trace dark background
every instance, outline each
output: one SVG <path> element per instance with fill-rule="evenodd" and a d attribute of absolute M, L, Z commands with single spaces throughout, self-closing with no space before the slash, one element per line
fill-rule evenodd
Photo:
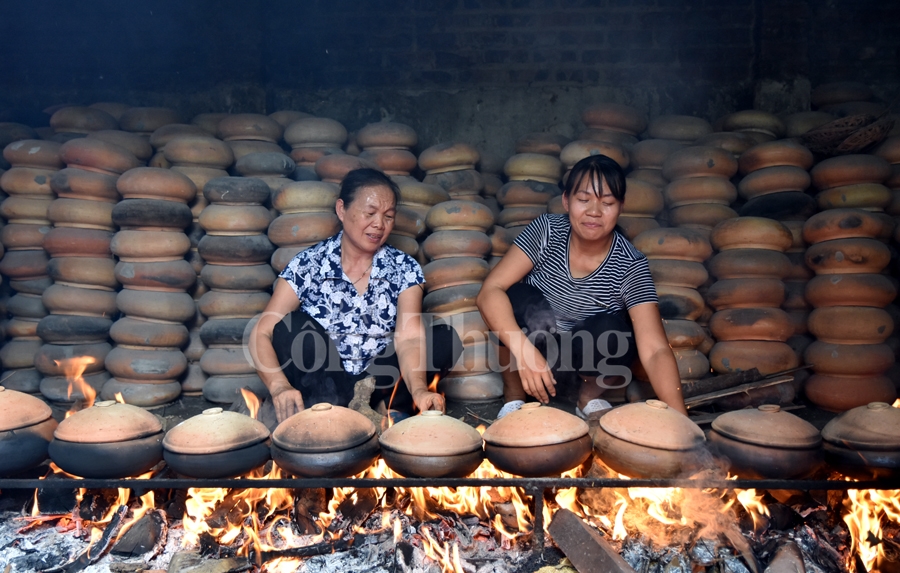
<path fill-rule="evenodd" d="M 829 81 L 854 80 L 870 84 L 881 99 L 891 101 L 900 89 L 900 2 L 861 0 L 277 0 L 267 1 L 151 0 L 138 3 L 107 0 L 81 2 L 0 0 L 0 119 L 46 124 L 42 109 L 53 104 L 109 101 L 176 107 L 188 120 L 199 111 L 270 112 L 280 109 L 298 109 L 337 119 L 352 129 L 383 118 L 413 124 L 426 144 L 452 139 L 495 145 L 503 153 L 518 134 L 545 129 L 578 131 L 580 110 L 594 101 L 617 101 L 637 106 L 651 114 L 684 113 L 713 119 L 735 110 L 756 107 L 779 113 L 808 109 L 810 88 Z"/>

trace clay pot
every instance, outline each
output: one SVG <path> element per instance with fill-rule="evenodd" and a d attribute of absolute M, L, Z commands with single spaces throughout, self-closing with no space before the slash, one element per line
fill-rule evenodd
<path fill-rule="evenodd" d="M 690 261 L 663 259 L 652 259 L 648 261 L 652 278 L 656 285 L 664 285 L 695 289 L 706 283 L 709 277 L 707 270 L 701 263 Z"/>
<path fill-rule="evenodd" d="M 63 376 L 68 375 L 72 368 L 70 366 L 73 360 L 87 358 L 93 360 L 85 366 L 84 374 L 91 374 L 103 370 L 104 359 L 111 350 L 111 345 L 105 342 L 66 345 L 44 344 L 34 355 L 34 365 L 37 370 L 46 376 Z"/>
<path fill-rule="evenodd" d="M 478 200 L 484 185 L 484 180 L 481 173 L 473 169 L 464 169 L 428 174 L 422 181 L 427 184 L 433 184 L 439 186 L 446 191 L 454 199 Z"/>
<path fill-rule="evenodd" d="M 176 171 L 151 167 L 141 167 L 130 170 L 118 178 L 117 188 L 124 199 L 144 199 L 165 200 L 186 203 L 194 199 L 197 193 L 194 183 L 186 176 Z"/>
<path fill-rule="evenodd" d="M 848 238 L 824 241 L 814 244 L 807 249 L 805 259 L 807 266 L 819 275 L 834 274 L 869 274 L 878 273 L 890 263 L 890 252 L 887 246 L 877 240 L 864 238 Z"/>
<path fill-rule="evenodd" d="M 378 455 L 379 447 L 375 428 L 372 422 L 357 412 L 343 407 L 322 403 L 298 413 L 279 424 L 272 437 L 271 454 L 276 464 L 298 477 L 346 477 L 357 474 L 369 467 Z"/>
<path fill-rule="evenodd" d="M 892 204 L 893 196 L 891 189 L 879 183 L 861 183 L 830 188 L 819 193 L 814 197 L 820 209 L 854 208 L 881 211 Z"/>
<path fill-rule="evenodd" d="M 778 117 L 773 114 L 760 110 L 744 110 L 733 113 L 726 116 L 721 120 L 722 129 L 726 131 L 740 131 L 763 134 L 774 139 L 782 137 L 784 133 L 784 124 Z"/>
<path fill-rule="evenodd" d="M 204 260 L 213 264 L 232 264 L 236 263 L 257 264 L 268 262 L 275 247 L 265 235 L 223 236 L 206 235 L 199 241 L 198 250 Z"/>
<path fill-rule="evenodd" d="M 543 154 L 533 153 L 519 153 L 509 158 L 504 165 L 504 172 L 511 181 L 520 180 L 528 180 L 542 182 L 550 184 L 557 184 L 563 172 L 562 162 L 555 157 Z"/>
<path fill-rule="evenodd" d="M 569 143 L 561 150 L 560 159 L 565 166 L 570 169 L 580 160 L 593 155 L 603 155 L 608 157 L 613 160 L 625 171 L 630 165 L 630 158 L 627 150 L 620 144 L 603 141 L 589 140 L 577 140 Z"/>
<path fill-rule="evenodd" d="M 440 315 L 446 315 L 464 312 L 477 311 L 476 298 L 481 288 L 481 284 L 469 284 L 444 288 L 427 294 L 423 300 L 423 311 Z"/>
<path fill-rule="evenodd" d="M 730 152 L 738 159 L 744 152 L 758 144 L 757 139 L 751 135 L 743 132 L 727 131 L 714 132 L 699 138 L 692 144 L 695 145 L 718 147 Z"/>
<path fill-rule="evenodd" d="M 666 204 L 671 208 L 694 204 L 712 204 L 729 205 L 737 199 L 738 193 L 733 183 L 727 179 L 719 177 L 689 177 L 691 178 L 677 179 L 667 184 L 662 191 Z M 628 192 L 632 191 L 629 186 Z"/>
<path fill-rule="evenodd" d="M 458 256 L 483 258 L 491 252 L 492 245 L 491 240 L 483 231 L 461 230 L 448 230 L 444 231 L 437 231 L 428 236 L 422 244 L 423 252 L 429 259 L 434 260 Z"/>
<path fill-rule="evenodd" d="M 0 175 L 0 187 L 7 193 L 11 195 L 41 196 L 52 195 L 52 190 L 50 183 L 52 176 L 56 170 L 42 168 L 20 167 L 14 167 Z"/>
<path fill-rule="evenodd" d="M 73 385 L 71 379 L 65 376 L 45 376 L 40 381 L 40 392 L 45 399 L 54 402 L 65 404 L 80 401 L 92 401 L 93 397 L 100 394 L 104 386 L 110 379 L 109 372 L 101 371 L 96 373 L 82 376 L 83 384 Z"/>
<path fill-rule="evenodd" d="M 485 206 L 474 201 L 452 200 L 434 206 L 430 209 L 426 218 L 426 223 L 432 231 L 452 230 L 471 230 L 485 233 L 494 225 L 494 214 Z"/>
<path fill-rule="evenodd" d="M 48 456 L 47 449 L 58 423 L 51 417 L 51 408 L 41 400 L 30 395 L 0 386 L 0 441 L 0 476 L 9 476 L 40 465 Z"/>
<path fill-rule="evenodd" d="M 347 140 L 348 133 L 345 127 L 335 120 L 317 117 L 305 117 L 297 120 L 288 125 L 284 130 L 283 138 L 293 148 L 315 147 L 322 148 L 340 148 Z"/>
<path fill-rule="evenodd" d="M 709 328 L 713 336 L 720 341 L 752 340 L 785 342 L 793 333 L 794 328 L 790 318 L 786 312 L 777 308 L 737 308 L 717 311 L 709 321 Z"/>
<path fill-rule="evenodd" d="M 164 157 L 174 165 L 183 167 L 194 166 L 199 166 L 218 169 L 226 169 L 234 163 L 234 155 L 230 147 L 222 141 L 213 137 L 198 135 L 184 135 L 174 138 L 166 144 L 163 149 Z"/>
<path fill-rule="evenodd" d="M 499 469 L 506 472 L 527 477 L 536 477 L 557 475 L 581 464 L 590 456 L 590 441 L 587 424 L 578 418 L 555 408 L 543 407 L 538 403 L 528 403 L 521 409 L 493 423 L 484 433 L 488 459 Z"/>
<path fill-rule="evenodd" d="M 123 112 L 119 119 L 119 124 L 123 130 L 133 132 L 144 133 L 149 135 L 164 125 L 179 123 L 180 118 L 177 112 L 173 109 L 161 107 L 133 107 Z"/>
<path fill-rule="evenodd" d="M 793 236 L 788 228 L 779 222 L 767 218 L 755 217 L 739 217 L 725 221 L 715 227 L 710 234 L 710 242 L 715 249 L 722 251 L 733 249 L 765 249 L 784 252 L 793 244 Z"/>
<path fill-rule="evenodd" d="M 109 352 L 105 359 L 105 368 L 114 376 L 120 379 L 132 379 L 144 382 L 159 381 L 168 381 L 176 379 L 186 370 L 187 361 L 182 352 L 177 349 L 162 348 L 130 347 L 119 345 Z"/>
<path fill-rule="evenodd" d="M 803 226 L 803 240 L 810 244 L 814 244 L 829 240 L 849 238 L 878 238 L 884 224 L 872 213 L 858 209 L 831 209 L 817 214 L 809 218 Z"/>
<path fill-rule="evenodd" d="M 217 126 L 217 136 L 224 141 L 241 140 L 256 140 L 276 143 L 281 139 L 283 128 L 277 121 L 265 115 L 259 114 L 244 113 L 229 115 L 221 119 Z"/>
<path fill-rule="evenodd" d="M 794 368 L 800 365 L 799 359 L 791 347 L 784 342 L 762 341 L 720 341 L 715 344 L 709 354 L 710 365 L 715 372 L 722 374 L 744 371 L 757 368 L 761 374 L 766 375 Z"/>
<path fill-rule="evenodd" d="M 467 284 L 480 284 L 488 274 L 489 270 L 487 262 L 480 258 L 468 257 L 452 257 L 431 262 L 423 267 L 428 293 L 443 288 Z"/>
<path fill-rule="evenodd" d="M 881 374 L 863 375 L 845 375 L 826 373 L 815 373 L 807 379 L 804 385 L 804 392 L 809 400 L 821 409 L 833 412 L 842 412 L 875 401 L 893 402 L 897 398 L 897 393 L 893 383 L 888 377 Z"/>
<path fill-rule="evenodd" d="M 396 149 L 413 148 L 419 142 L 415 130 L 409 126 L 401 123 L 387 122 L 369 123 L 357 132 L 356 137 L 357 144 L 364 149 L 376 148 L 385 149 Z"/>
<path fill-rule="evenodd" d="M 848 185 L 864 183 L 875 183 L 880 184 L 889 178 L 891 174 L 890 164 L 879 156 L 854 154 L 829 158 L 818 163 L 810 172 L 813 185 L 821 190 Z"/>
<path fill-rule="evenodd" d="M 546 132 L 538 132 L 534 133 L 529 133 L 519 137 L 515 142 L 515 153 L 538 153 L 553 156 L 558 158 L 562 149 L 565 145 L 571 141 L 568 137 L 558 134 Z"/>
<path fill-rule="evenodd" d="M 0 214 L 9 221 L 14 221 L 26 224 L 48 224 L 48 210 L 51 204 L 54 200 L 50 197 L 44 198 L 38 198 L 18 196 L 12 196 L 5 199 L 0 204 Z"/>
<path fill-rule="evenodd" d="M 116 321 L 109 330 L 109 335 L 118 345 L 169 348 L 180 348 L 186 345 L 189 339 L 188 329 L 182 324 L 163 323 L 127 317 L 123 317 Z"/>
<path fill-rule="evenodd" d="M 832 419 L 822 430 L 826 459 L 841 471 L 855 477 L 869 477 L 896 476 L 900 467 L 900 409 L 892 408 L 887 402 L 874 402 L 853 408 Z"/>
<path fill-rule="evenodd" d="M 647 169 L 660 170 L 667 157 L 684 146 L 682 143 L 668 139 L 647 139 L 637 143 L 631 148 L 630 153 L 631 159 L 633 166 L 641 170 Z"/>
<path fill-rule="evenodd" d="M 675 477 L 687 475 L 697 468 L 705 449 L 705 438 L 701 429 L 686 417 L 671 409 L 663 402 L 649 399 L 647 402 L 628 404 L 614 409 L 600 418 L 599 426 L 591 432 L 595 450 L 602 461 L 613 470 L 630 477 L 653 478 Z"/>
<path fill-rule="evenodd" d="M 667 158 L 662 168 L 662 175 L 670 180 L 706 176 L 730 178 L 737 173 L 738 165 L 732 154 L 720 148 L 701 146 L 691 146 L 676 151 Z"/>
<path fill-rule="evenodd" d="M 163 439 L 163 455 L 166 462 L 175 472 L 186 476 L 200 478 L 224 478 L 242 475 L 264 464 L 269 458 L 268 438 L 270 433 L 260 421 L 235 412 L 226 412 L 219 408 L 210 408 L 170 429 Z"/>
<path fill-rule="evenodd" d="M 10 370 L 25 368 L 30 368 L 34 367 L 36 353 L 41 349 L 43 342 L 40 338 L 35 337 L 33 338 L 18 338 L 7 341 L 0 349 L 0 360 L 5 368 Z"/>
<path fill-rule="evenodd" d="M 309 213 L 294 213 L 284 214 L 274 219 L 268 227 L 268 236 L 272 243 L 279 246 L 287 246 L 308 243 L 316 243 L 330 237 L 339 231 L 341 226 L 339 219 L 333 212 L 313 212 Z"/>
<path fill-rule="evenodd" d="M 584 110 L 581 117 L 583 122 L 591 128 L 600 128 L 628 133 L 636 135 L 642 133 L 647 127 L 647 116 L 635 108 L 626 105 L 608 102 L 593 104 Z"/>
<path fill-rule="evenodd" d="M 199 217 L 199 222 L 202 228 L 210 235 L 246 235 L 262 233 L 266 231 L 273 219 L 271 212 L 267 208 L 260 205 L 228 205 L 217 203 L 205 207 Z"/>
<path fill-rule="evenodd" d="M 435 174 L 450 171 L 469 169 L 474 170 L 480 158 L 478 151 L 469 145 L 461 143 L 442 143 L 428 148 L 419 155 L 419 167 L 428 174 Z"/>
<path fill-rule="evenodd" d="M 113 322 L 108 318 L 58 314 L 44 317 L 37 326 L 36 333 L 45 342 L 51 344 L 60 344 L 105 342 Z"/>
<path fill-rule="evenodd" d="M 648 137 L 660 139 L 674 140 L 691 143 L 703 136 L 713 132 L 713 128 L 709 122 L 701 118 L 684 115 L 661 115 L 651 120 L 648 125 L 647 132 Z"/>
<path fill-rule="evenodd" d="M 860 306 L 883 307 L 890 303 L 896 297 L 897 291 L 896 285 L 890 278 L 880 274 L 862 274 L 828 274 L 814 277 L 806 284 L 805 297 L 810 304 L 815 307 L 838 306 Z"/>
<path fill-rule="evenodd" d="M 730 471 L 743 478 L 760 479 L 799 479 L 812 474 L 822 463 L 821 437 L 818 430 L 810 423 L 792 414 L 782 411 L 778 405 L 763 405 L 754 410 L 750 409 L 728 412 L 717 417 L 713 422 L 709 438 L 713 451 L 727 458 L 730 462 Z"/>
<path fill-rule="evenodd" d="M 242 317 L 249 318 L 264 310 L 270 298 L 269 293 L 256 291 L 233 292 L 213 290 L 203 294 L 197 302 L 197 307 L 204 316 L 219 318 L 231 318 Z"/>
<path fill-rule="evenodd" d="M 710 230 L 718 224 L 725 220 L 737 217 L 738 213 L 726 205 L 712 203 L 706 204 L 696 204 L 685 205 L 671 209 L 669 216 L 669 223 L 676 226 L 683 226 L 690 227 L 706 231 Z"/>
<path fill-rule="evenodd" d="M 142 261 L 147 262 L 173 260 L 181 259 L 191 249 L 190 239 L 181 230 L 161 231 L 139 230 L 120 230 L 112 239 L 110 246 L 111 251 L 123 261 Z"/>
<path fill-rule="evenodd" d="M 172 201 L 163 201 L 151 199 L 126 199 L 116 204 L 112 211 L 112 220 L 123 231 L 133 229 L 144 231 L 180 231 L 188 227 L 191 223 L 193 216 L 190 209 L 186 204 Z M 149 252 L 153 245 L 143 245 L 144 252 Z M 134 237 L 140 238 L 140 234 Z M 169 240 L 175 240 L 171 236 Z"/>
<path fill-rule="evenodd" d="M 807 172 L 814 164 L 814 157 L 810 150 L 796 141 L 788 139 L 758 144 L 745 151 L 739 159 L 739 169 L 742 174 L 748 174 L 759 170 L 776 166 L 794 166 Z"/>
<path fill-rule="evenodd" d="M 475 429 L 460 421 L 444 415 L 441 411 L 430 410 L 395 424 L 383 432 L 379 439 L 384 460 L 392 470 L 405 477 L 463 477 L 469 475 L 480 465 L 483 453 L 481 436 Z"/>
<path fill-rule="evenodd" d="M 190 295 L 184 292 L 169 292 L 138 290 L 125 288 L 118 292 L 116 299 L 118 308 L 123 314 L 135 318 L 143 318 L 151 320 L 159 320 L 178 323 L 182 323 L 193 317 L 196 312 L 196 305 Z"/>
<path fill-rule="evenodd" d="M 659 284 L 657 288 L 660 314 L 665 319 L 677 319 L 696 320 L 702 315 L 705 305 L 702 295 L 695 289 Z"/>
<path fill-rule="evenodd" d="M 56 429 L 49 450 L 50 458 L 64 471 L 85 478 L 116 479 L 137 475 L 148 471 L 162 459 L 163 428 L 156 416 L 136 406 L 108 401 L 94 403 L 93 407 L 82 410 L 65 419 Z"/>
<path fill-rule="evenodd" d="M 712 255 L 713 251 L 708 239 L 702 232 L 693 229 L 675 228 L 660 228 L 646 231 L 635 238 L 634 245 L 650 259 L 668 259 L 690 261 L 702 263 Z"/>
<path fill-rule="evenodd" d="M 111 317 L 118 311 L 115 303 L 116 293 L 110 291 L 80 288 L 61 284 L 54 284 L 46 289 L 40 299 L 48 312 L 55 313 L 63 312 L 87 316 L 100 316 Z"/>
<path fill-rule="evenodd" d="M 103 110 L 84 106 L 65 106 L 54 112 L 50 118 L 50 126 L 56 133 L 79 133 L 84 134 L 99 130 L 114 130 L 120 127 L 115 117 Z"/>
<path fill-rule="evenodd" d="M 809 186 L 811 181 L 808 172 L 801 168 L 793 166 L 775 166 L 761 169 L 753 172 L 744 177 L 738 185 L 738 190 L 741 196 L 748 200 L 775 193 L 794 192 L 804 192 Z"/>
<path fill-rule="evenodd" d="M 227 265 L 206 264 L 201 271 L 200 276 L 204 284 L 213 289 L 224 290 L 259 290 L 266 289 L 274 283 L 276 277 L 269 264 L 235 266 Z"/>
<path fill-rule="evenodd" d="M 886 344 L 836 344 L 817 340 L 807 347 L 805 354 L 805 361 L 812 366 L 814 371 L 818 373 L 859 376 L 881 374 L 894 363 L 894 353 Z"/>
<path fill-rule="evenodd" d="M 471 403 L 493 402 L 503 396 L 503 385 L 501 375 L 495 372 L 486 373 L 457 376 L 446 376 L 441 378 L 438 384 L 439 392 L 443 393 L 449 400 Z"/>
<path fill-rule="evenodd" d="M 143 163 L 125 148 L 97 139 L 81 138 L 66 142 L 59 148 L 60 157 L 67 166 L 114 175 L 119 175 L 131 169 L 138 167 Z"/>
<path fill-rule="evenodd" d="M 782 279 L 788 275 L 791 267 L 790 260 L 782 253 L 774 250 L 750 248 L 736 248 L 722 251 L 714 256 L 708 263 L 709 272 L 718 279 L 753 278 L 773 278 Z M 783 238 L 790 241 L 790 233 L 784 228 L 785 233 Z"/>
<path fill-rule="evenodd" d="M 42 299 L 41 295 L 24 293 L 21 292 L 11 296 L 7 304 L 7 310 L 9 314 L 18 318 L 27 318 L 40 319 L 47 315 L 47 310 L 42 303 Z"/>
<path fill-rule="evenodd" d="M 50 187 L 60 197 L 80 199 L 91 199 L 99 201 L 117 202 L 120 198 L 116 185 L 117 179 L 116 175 L 94 172 L 76 168 L 66 168 L 54 173 L 50 179 Z"/>
<path fill-rule="evenodd" d="M 42 140 L 26 139 L 8 144 L 3 150 L 3 156 L 13 167 L 34 167 L 48 169 L 61 169 L 65 165 L 59 158 L 59 152 L 60 144 L 55 142 Z"/>
<path fill-rule="evenodd" d="M 115 227 L 112 217 L 115 203 L 90 200 L 60 198 L 53 201 L 46 210 L 46 216 L 55 226 L 59 226 L 114 231 Z"/>
<path fill-rule="evenodd" d="M 118 130 L 102 130 L 89 133 L 86 137 L 98 139 L 117 145 L 126 149 L 135 155 L 140 161 L 145 162 L 149 160 L 154 154 L 153 146 L 142 136 L 129 132 Z"/>
<path fill-rule="evenodd" d="M 857 345 L 858 344 L 881 344 L 890 336 L 894 329 L 894 322 L 889 313 L 880 308 L 857 306 L 832 306 L 815 309 L 809 316 L 808 323 L 809 331 L 821 341 L 828 343 Z"/>

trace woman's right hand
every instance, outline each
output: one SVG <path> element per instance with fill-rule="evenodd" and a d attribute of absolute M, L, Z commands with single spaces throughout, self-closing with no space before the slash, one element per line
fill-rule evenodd
<path fill-rule="evenodd" d="M 301 393 L 289 385 L 279 391 L 274 392 L 270 392 L 276 412 L 276 418 L 279 424 L 286 419 L 304 409 L 304 403 Z"/>
<path fill-rule="evenodd" d="M 516 363 L 523 388 L 527 394 L 545 404 L 549 402 L 549 398 L 556 395 L 556 383 L 546 359 L 533 344 L 525 343 L 516 357 Z"/>

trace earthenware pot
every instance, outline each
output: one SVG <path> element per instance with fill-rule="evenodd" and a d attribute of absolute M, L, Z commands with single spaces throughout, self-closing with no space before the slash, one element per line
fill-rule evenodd
<path fill-rule="evenodd" d="M 437 410 L 430 410 L 395 424 L 383 432 L 379 440 L 382 448 L 382 456 L 389 467 L 396 472 L 406 477 L 463 477 L 473 472 L 480 464 L 483 456 L 481 435 L 472 427 Z"/>
<path fill-rule="evenodd" d="M 851 409 L 831 420 L 822 430 L 826 460 L 843 473 L 852 477 L 870 477 L 893 476 L 900 474 L 900 409 L 891 407 L 887 402 L 873 402 L 866 405 Z"/>
<path fill-rule="evenodd" d="M 814 472 L 822 463 L 821 437 L 818 430 L 808 422 L 792 414 L 782 411 L 778 405 L 763 405 L 755 409 L 747 409 L 724 413 L 714 420 L 708 436 L 713 450 L 730 461 L 730 471 L 741 477 L 767 479 L 789 479 L 806 477 Z"/>
<path fill-rule="evenodd" d="M 350 409 L 321 402 L 283 421 L 272 434 L 271 455 L 276 465 L 299 477 L 345 477 L 357 474 L 369 467 L 378 455 L 379 447 L 374 424 L 363 415 Z"/>
<path fill-rule="evenodd" d="M 0 386 L 0 476 L 9 476 L 40 465 L 48 457 L 47 450 L 58 423 L 51 417 L 51 409 L 46 403 L 35 397 Z"/>
<path fill-rule="evenodd" d="M 578 466 L 587 460 L 591 452 L 591 445 L 588 426 L 583 420 L 556 408 L 543 407 L 538 403 L 527 403 L 520 409 L 493 423 L 484 433 L 487 457 L 499 470 L 527 477 L 554 476 Z"/>
<path fill-rule="evenodd" d="M 598 426 L 592 433 L 595 451 L 602 461 L 613 470 L 628 476 L 646 478 L 684 476 L 698 468 L 705 453 L 705 438 L 702 430 L 685 416 L 671 409 L 664 402 L 649 399 L 647 402 L 630 404 L 612 410 L 601 418 Z"/>
<path fill-rule="evenodd" d="M 166 462 L 174 471 L 185 476 L 201 478 L 224 478 L 242 475 L 264 464 L 269 458 L 268 429 L 260 422 L 247 416 L 233 412 L 224 411 L 220 408 L 210 408 L 176 426 L 167 432 L 163 440 L 163 455 Z"/>
<path fill-rule="evenodd" d="M 89 408 L 77 412 L 59 424 L 54 433 L 54 438 L 49 447 L 50 458 L 64 471 L 85 478 L 114 479 L 138 475 L 149 470 L 163 458 L 162 446 L 163 434 L 162 427 L 156 416 L 136 406 L 109 401 L 102 401 Z"/>

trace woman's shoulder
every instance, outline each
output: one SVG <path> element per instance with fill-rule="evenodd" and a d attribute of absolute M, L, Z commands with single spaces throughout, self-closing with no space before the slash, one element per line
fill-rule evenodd
<path fill-rule="evenodd" d="M 616 246 L 614 250 L 620 258 L 630 261 L 637 261 L 646 260 L 647 257 L 630 242 L 624 234 L 616 230 L 614 233 L 614 239 L 616 243 Z"/>
<path fill-rule="evenodd" d="M 381 265 L 386 273 L 398 273 L 415 272 L 422 273 L 421 266 L 415 258 L 391 245 L 385 244 L 378 256 L 382 262 Z"/>

